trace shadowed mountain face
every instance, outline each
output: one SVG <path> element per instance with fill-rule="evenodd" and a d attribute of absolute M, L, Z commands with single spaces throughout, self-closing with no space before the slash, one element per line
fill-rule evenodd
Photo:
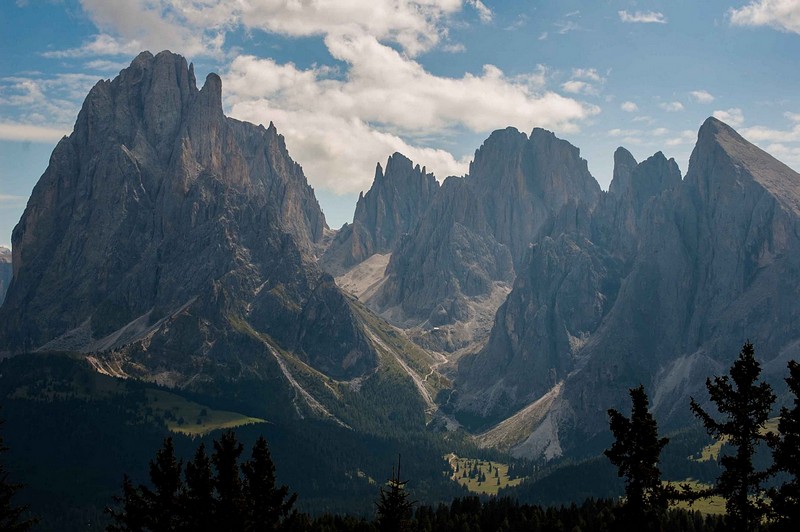
<path fill-rule="evenodd" d="M 0 305 L 2 305 L 8 286 L 11 281 L 13 272 L 12 265 L 12 259 L 11 250 L 4 247 L 0 247 Z"/>
<path fill-rule="evenodd" d="M 427 209 L 439 188 L 434 176 L 399 153 L 395 153 L 388 159 L 385 172 L 378 164 L 372 186 L 366 194 L 360 194 L 356 206 L 353 222 L 342 227 L 322 258 L 323 263 L 328 271 L 338 274 L 377 253 L 392 253 L 403 236 L 409 233 Z"/>
<path fill-rule="evenodd" d="M 257 359 L 265 354 L 264 338 L 294 353 L 319 370 L 336 377 L 356 376 L 373 367 L 376 359 L 346 301 L 329 276 L 318 270 L 311 252 L 326 227 L 323 214 L 299 166 L 289 156 L 282 138 L 272 124 L 267 128 L 233 120 L 222 115 L 220 77 L 211 73 L 198 91 L 192 69 L 182 57 L 164 51 L 156 56 L 144 51 L 115 80 L 98 82 L 85 100 L 72 134 L 59 142 L 13 234 L 14 283 L 0 312 L 0 350 L 48 350 L 115 351 L 132 365 L 169 367 L 190 376 L 206 365 L 222 365 L 232 375 L 258 370 Z"/>
<path fill-rule="evenodd" d="M 575 147 L 542 129 L 534 129 L 530 137 L 512 128 L 494 132 L 476 153 L 468 177 L 447 179 L 411 233 L 399 243 L 388 266 L 386 281 L 369 303 L 371 307 L 396 323 L 406 326 L 437 327 L 435 336 L 442 335 L 439 326 L 449 326 L 446 341 L 437 342 L 434 336 L 422 342 L 446 350 L 457 349 L 485 336 L 482 314 L 493 315 L 513 280 L 529 245 L 564 205 L 570 201 L 592 206 L 599 200 L 601 191 Z"/>
<path fill-rule="evenodd" d="M 562 430 L 517 442 L 519 453 L 535 455 L 560 437 L 565 448 L 576 444 L 575 434 L 593 435 L 607 428 L 606 409 L 623 407 L 627 388 L 644 383 L 663 422 L 679 423 L 688 417 L 688 395 L 702 396 L 704 378 L 725 370 L 746 338 L 756 341 L 760 357 L 767 361 L 767 371 L 783 372 L 786 360 L 800 354 L 800 308 L 796 303 L 800 294 L 800 175 L 751 144 L 726 125 L 712 118 L 702 126 L 686 177 L 682 182 L 676 165 L 659 153 L 638 165 L 625 150 L 617 151 L 615 175 L 609 192 L 591 214 L 578 208 L 558 216 L 549 233 L 537 239 L 519 272 L 510 297 L 498 313 L 488 344 L 476 355 L 462 359 L 459 369 L 459 407 L 489 420 L 504 418 L 535 400 L 558 382 L 564 383 L 550 413 Z"/>

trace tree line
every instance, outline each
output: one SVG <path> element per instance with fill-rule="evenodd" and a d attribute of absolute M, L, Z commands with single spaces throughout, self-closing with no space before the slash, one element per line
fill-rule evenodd
<path fill-rule="evenodd" d="M 648 408 L 648 398 L 642 385 L 630 390 L 632 405 L 630 418 L 613 409 L 608 410 L 610 428 L 616 441 L 604 453 L 618 469 L 618 475 L 625 478 L 625 498 L 617 510 L 619 520 L 631 529 L 658 530 L 671 501 L 691 501 L 715 495 L 725 498 L 725 527 L 733 531 L 774 530 L 800 530 L 800 407 L 800 364 L 793 360 L 788 363 L 789 376 L 785 379 L 794 398 L 793 407 L 781 407 L 777 433 L 765 430 L 776 398 L 770 385 L 760 380 L 761 367 L 756 359 L 753 345 L 747 341 L 727 374 L 707 379 L 705 386 L 717 413 L 709 412 L 691 397 L 690 409 L 702 422 L 709 435 L 726 444 L 732 451 L 721 456 L 719 462 L 722 470 L 715 484 L 710 488 L 698 489 L 685 484 L 677 488 L 662 481 L 658 465 L 661 451 L 668 442 L 668 438 L 659 437 L 656 422 Z M 754 458 L 761 445 L 766 443 L 772 454 L 772 464 L 763 470 L 754 466 Z M 777 485 L 767 488 L 765 482 L 777 477 Z"/>
<path fill-rule="evenodd" d="M 230 430 L 214 441 L 210 454 L 202 443 L 187 462 L 177 459 L 172 439 L 167 437 L 149 464 L 150 484 L 136 484 L 125 474 L 121 491 L 107 511 L 110 521 L 108 532 L 139 531 L 273 531 L 324 532 L 357 531 L 361 532 L 521 530 L 578 532 L 624 530 L 797 530 L 800 523 L 800 363 L 789 361 L 787 382 L 795 404 L 781 409 L 776 433 L 764 430 L 777 397 L 770 386 L 760 380 L 761 369 L 752 346 L 748 341 L 726 375 L 706 379 L 706 388 L 715 411 L 710 412 L 692 397 L 690 407 L 710 435 L 727 443 L 719 462 L 722 470 L 714 486 L 702 489 L 663 483 L 659 466 L 660 455 L 669 440 L 660 436 L 643 385 L 630 389 L 631 413 L 628 417 L 613 409 L 608 411 L 610 430 L 616 441 L 604 453 L 626 482 L 624 499 L 588 499 L 579 505 L 551 506 L 521 504 L 510 498 L 461 497 L 437 506 L 419 505 L 412 501 L 398 463 L 390 478 L 376 490 L 374 519 L 328 514 L 312 517 L 295 509 L 297 496 L 276 482 L 275 467 L 265 438 L 258 438 L 246 459 L 243 445 Z M 27 531 L 35 524 L 23 508 L 10 502 L 19 485 L 11 483 L 0 462 L 0 530 Z M 726 516 L 710 516 L 670 507 L 672 501 L 691 501 L 717 494 L 726 500 Z M 763 443 L 771 452 L 771 466 L 759 469 L 752 460 Z M 6 451 L 0 435 L 0 452 Z"/>

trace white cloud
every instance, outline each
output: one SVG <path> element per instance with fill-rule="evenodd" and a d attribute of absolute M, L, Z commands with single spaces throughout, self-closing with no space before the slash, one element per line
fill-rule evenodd
<path fill-rule="evenodd" d="M 671 132 L 667 129 L 662 127 L 661 128 L 657 128 L 652 131 L 651 134 L 655 136 L 662 136 L 666 135 Z"/>
<path fill-rule="evenodd" d="M 70 130 L 80 107 L 80 103 L 94 84 L 98 81 L 99 76 L 95 75 L 68 73 L 46 78 L 37 73 L 26 76 L 15 76 L 0 78 L 0 123 L 42 127 L 46 130 L 64 132 Z M 41 133 L 27 132 L 33 135 L 32 139 L 45 140 Z M 7 135 L 18 134 L 24 130 L 8 128 Z"/>
<path fill-rule="evenodd" d="M 326 112 L 345 117 L 357 117 L 369 122 L 389 124 L 405 132 L 418 134 L 443 131 L 456 126 L 463 126 L 473 131 L 484 131 L 503 125 L 515 125 L 525 130 L 535 124 L 545 127 L 574 129 L 574 122 L 588 117 L 598 112 L 596 108 L 542 89 L 542 75 L 538 73 L 510 79 L 497 67 L 485 64 L 482 75 L 466 74 L 458 79 L 431 75 L 418 63 L 369 37 L 351 38 L 329 36 L 326 40 L 329 50 L 336 59 L 346 62 L 350 66 L 345 80 L 328 77 L 323 69 L 300 70 L 290 64 L 280 65 L 269 59 L 241 56 L 234 60 L 225 76 L 227 93 L 232 103 L 258 98 L 266 98 L 286 109 L 330 108 Z"/>
<path fill-rule="evenodd" d="M 758 145 L 775 157 L 796 170 L 800 170 L 800 114 L 788 112 L 784 114 L 791 123 L 789 129 L 779 129 L 763 126 L 755 126 L 741 129 L 740 133 L 750 141 Z"/>
<path fill-rule="evenodd" d="M 717 110 L 713 112 L 713 116 L 718 119 L 724 122 L 733 127 L 738 127 L 744 123 L 744 119 L 743 114 L 741 109 L 737 108 L 731 108 L 727 110 Z"/>
<path fill-rule="evenodd" d="M 766 145 L 766 151 L 779 160 L 796 170 L 800 169 L 800 146 L 791 147 L 780 143 Z"/>
<path fill-rule="evenodd" d="M 477 12 L 482 22 L 487 23 L 492 21 L 493 15 L 492 11 L 480 0 L 467 0 L 467 3 L 471 5 Z"/>
<path fill-rule="evenodd" d="M 631 13 L 625 10 L 620 10 L 618 14 L 621 21 L 627 23 L 659 23 L 663 24 L 667 23 L 667 19 L 662 13 L 653 11 L 644 12 L 638 11 Z"/>
<path fill-rule="evenodd" d="M 592 93 L 592 85 L 588 82 L 577 80 L 571 80 L 561 84 L 564 91 L 574 94 L 588 93 Z"/>
<path fill-rule="evenodd" d="M 599 95 L 599 90 L 597 85 L 603 85 L 606 79 L 599 74 L 596 69 L 592 68 L 584 69 L 578 68 L 572 70 L 572 75 L 570 80 L 562 84 L 562 89 L 569 93 L 576 94 Z"/>
<path fill-rule="evenodd" d="M 800 123 L 787 130 L 776 129 L 764 126 L 755 126 L 742 129 L 741 134 L 750 141 L 758 144 L 775 143 L 787 144 L 792 143 L 800 143 Z"/>
<path fill-rule="evenodd" d="M 470 5 L 483 23 L 492 21 L 492 11 L 480 0 L 318 0 L 314 1 L 274 0 L 223 2 L 212 0 L 127 0 L 123 2 L 109 2 L 105 0 L 80 0 L 82 7 L 101 32 L 78 48 L 45 52 L 47 57 L 77 57 L 101 55 L 133 55 L 144 48 L 155 52 L 165 49 L 193 57 L 208 56 L 222 58 L 227 32 L 238 28 L 253 29 L 295 37 L 338 35 L 358 36 L 369 35 L 381 41 L 397 43 L 411 57 L 435 47 L 447 33 L 447 18 Z"/>
<path fill-rule="evenodd" d="M 622 103 L 620 107 L 623 111 L 628 112 L 637 112 L 639 108 L 637 104 L 631 101 L 627 101 Z"/>
<path fill-rule="evenodd" d="M 397 149 L 412 158 L 415 150 L 432 161 L 418 160 L 436 170 L 438 177 L 464 172 L 464 163 L 441 151 L 423 149 L 404 139 L 458 131 L 487 132 L 510 124 L 526 132 L 536 125 L 564 131 L 576 130 L 578 122 L 599 112 L 598 108 L 545 90 L 543 69 L 525 76 L 509 77 L 496 67 L 487 64 L 480 75 L 467 74 L 457 78 L 435 76 L 411 59 L 367 36 L 357 38 L 328 36 L 325 41 L 332 55 L 348 65 L 347 77 L 332 76 L 323 68 L 301 70 L 291 64 L 279 64 L 271 60 L 247 56 L 237 57 L 224 75 L 224 93 L 232 115 L 244 120 L 266 123 L 272 120 L 284 135 L 312 181 L 340 192 L 361 190 L 369 181 L 373 165 Z"/>
<path fill-rule="evenodd" d="M 519 29 L 525 26 L 528 22 L 528 17 L 525 13 L 517 15 L 517 16 L 514 22 L 504 28 L 505 31 L 514 31 Z"/>
<path fill-rule="evenodd" d="M 145 48 L 141 41 L 135 39 L 126 41 L 120 40 L 108 34 L 99 34 L 92 37 L 92 40 L 85 42 L 81 47 L 61 50 L 53 50 L 41 53 L 43 57 L 56 59 L 67 58 L 89 57 L 104 56 L 116 56 L 120 55 L 133 56 Z M 172 46 L 166 45 L 161 48 L 171 48 L 175 50 L 181 50 L 185 48 L 172 42 Z"/>
<path fill-rule="evenodd" d="M 794 122 L 800 122 L 800 113 L 785 112 L 784 115 L 785 117 Z"/>
<path fill-rule="evenodd" d="M 592 68 L 584 69 L 579 68 L 577 69 L 573 69 L 572 74 L 573 78 L 585 79 L 597 82 L 602 82 L 606 80 L 598 73 L 596 69 Z"/>
<path fill-rule="evenodd" d="M 557 34 L 563 35 L 576 30 L 580 29 L 580 25 L 572 20 L 567 20 L 555 23 L 554 25 L 557 29 Z"/>
<path fill-rule="evenodd" d="M 111 61 L 100 59 L 88 61 L 84 64 L 84 67 L 90 70 L 102 72 L 118 72 L 127 67 L 128 63 L 123 62 Z"/>
<path fill-rule="evenodd" d="M 608 130 L 608 134 L 613 137 L 636 137 L 642 135 L 642 130 L 634 129 L 625 129 L 616 128 Z"/>
<path fill-rule="evenodd" d="M 696 140 L 697 133 L 693 130 L 683 130 L 676 136 L 666 141 L 666 145 L 673 147 L 674 146 L 693 144 Z"/>
<path fill-rule="evenodd" d="M 480 0 L 272 0 L 225 2 L 206 0 L 130 0 L 120 4 L 99 0 L 81 0 L 81 4 L 99 32 L 80 48 L 45 52 L 48 57 L 63 58 L 133 55 L 144 47 L 155 51 L 166 47 L 190 57 L 209 56 L 222 58 L 225 105 L 233 117 L 258 123 L 274 122 L 313 183 L 338 192 L 354 192 L 369 185 L 374 165 L 396 150 L 431 168 L 439 177 L 466 172 L 467 162 L 443 150 L 420 147 L 426 136 L 488 131 L 511 124 L 526 132 L 536 125 L 565 132 L 578 130 L 578 124 L 599 112 L 599 108 L 547 89 L 544 67 L 519 76 L 509 76 L 493 65 L 484 65 L 482 72 L 453 77 L 437 76 L 426 71 L 413 57 L 437 46 L 448 52 L 464 51 L 463 45 L 448 41 L 448 27 L 453 15 L 470 8 L 484 24 L 491 21 L 492 11 Z M 257 30 L 294 37 L 321 36 L 332 57 L 343 64 L 335 70 L 326 66 L 301 67 L 239 54 L 226 43 L 227 33 L 240 30 Z M 577 69 L 573 74 L 588 85 L 605 81 L 594 69 Z M 50 127 L 42 115 L 14 121 Z M 74 120 L 78 104 L 64 105 Z M 35 95 L 37 103 L 47 99 L 47 90 Z M 568 32 L 576 26 L 571 22 L 560 29 Z M 93 68 L 112 67 L 95 61 Z"/>
<path fill-rule="evenodd" d="M 800 3 L 796 0 L 755 0 L 740 9 L 730 9 L 728 13 L 732 25 L 742 26 L 769 26 L 782 31 L 800 33 Z"/>
<path fill-rule="evenodd" d="M 466 46 L 461 43 L 449 43 L 442 46 L 442 50 L 449 53 L 462 53 L 466 51 Z"/>
<path fill-rule="evenodd" d="M 348 118 L 319 112 L 315 109 L 307 110 L 287 110 L 270 107 L 269 101 L 251 100 L 234 105 L 231 115 L 259 123 L 274 122 L 280 133 L 286 137 L 291 156 L 302 164 L 304 171 L 313 186 L 320 186 L 341 193 L 365 190 L 370 186 L 376 162 L 383 162 L 395 151 L 401 152 L 417 164 L 425 166 L 441 180 L 449 175 L 462 175 L 468 171 L 469 158 L 458 160 L 445 150 L 422 147 L 405 141 L 400 136 L 382 131 L 357 118 Z"/>
<path fill-rule="evenodd" d="M 788 112 L 784 114 L 791 123 L 789 129 L 780 129 L 764 126 L 754 126 L 740 129 L 740 133 L 748 140 L 758 145 L 772 155 L 796 170 L 800 170 L 800 114 Z"/>
<path fill-rule="evenodd" d="M 666 102 L 659 104 L 660 108 L 668 112 L 676 112 L 683 111 L 684 107 L 682 103 L 677 101 L 671 102 Z"/>
<path fill-rule="evenodd" d="M 165 49 L 191 56 L 220 56 L 226 30 L 232 22 L 230 4 L 216 5 L 207 0 L 127 0 L 123 2 L 109 2 L 105 0 L 80 0 L 83 9 L 101 33 L 79 48 L 62 51 L 66 56 L 125 55 L 134 55 L 144 49 L 149 49 L 155 52 Z M 60 52 L 50 52 L 51 57 Z"/>
<path fill-rule="evenodd" d="M 711 94 L 704 90 L 696 90 L 689 93 L 690 97 L 697 103 L 706 104 L 713 102 L 716 98 Z"/>
<path fill-rule="evenodd" d="M 0 122 L 0 140 L 23 141 L 50 143 L 58 141 L 65 135 L 69 134 L 69 130 L 25 124 L 5 122 Z"/>
<path fill-rule="evenodd" d="M 27 196 L 12 195 L 4 194 L 0 193 L 0 206 L 4 207 L 25 205 L 28 199 Z"/>

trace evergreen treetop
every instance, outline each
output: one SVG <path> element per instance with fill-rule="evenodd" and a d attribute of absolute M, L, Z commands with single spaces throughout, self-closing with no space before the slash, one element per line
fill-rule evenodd
<path fill-rule="evenodd" d="M 762 484 L 769 475 L 770 471 L 757 471 L 752 462 L 759 443 L 770 440 L 771 436 L 765 433 L 765 426 L 776 398 L 768 383 L 759 381 L 761 366 L 755 358 L 753 345 L 749 341 L 744 344 L 738 357 L 730 368 L 730 374 L 707 379 L 706 386 L 711 400 L 722 417 L 718 421 L 692 398 L 691 409 L 703 423 L 708 434 L 719 439 L 725 438 L 735 451 L 734 455 L 724 455 L 719 459 L 723 470 L 713 491 L 726 498 L 727 519 L 734 530 L 754 530 L 761 526 L 761 521 L 767 510 L 763 497 Z"/>

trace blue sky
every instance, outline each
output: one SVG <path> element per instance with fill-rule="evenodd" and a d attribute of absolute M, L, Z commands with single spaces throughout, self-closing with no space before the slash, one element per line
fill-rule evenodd
<path fill-rule="evenodd" d="M 640 161 L 659 150 L 676 159 L 684 174 L 700 123 L 714 114 L 794 168 L 800 167 L 800 0 L 541 1 L 521 0 L 252 0 L 237 2 L 200 0 L 5 0 L 0 8 L 0 243 L 9 246 L 11 232 L 59 137 L 70 132 L 85 94 L 98 79 L 112 78 L 142 50 L 171 49 L 194 63 L 199 83 L 213 70 L 222 76 L 225 113 L 255 123 L 274 122 L 317 193 L 330 225 L 335 228 L 351 218 L 358 192 L 369 188 L 376 164 L 398 150 L 434 172 L 438 178 L 466 173 L 471 156 L 492 130 L 512 125 L 526 132 L 544 126 L 579 147 L 594 176 L 607 189 L 615 147 L 623 145 Z"/>

